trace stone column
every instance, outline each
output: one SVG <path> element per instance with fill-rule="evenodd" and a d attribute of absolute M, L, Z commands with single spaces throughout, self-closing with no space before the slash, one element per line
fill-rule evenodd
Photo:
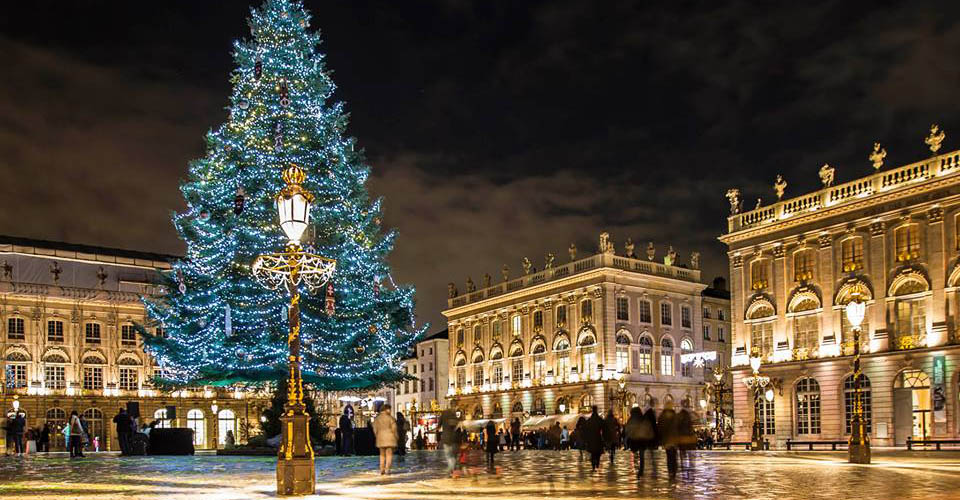
<path fill-rule="evenodd" d="M 931 281 L 932 295 L 932 302 L 930 310 L 931 322 L 931 328 L 927 342 L 929 346 L 938 346 L 946 344 L 948 340 L 946 309 L 946 300 L 944 291 L 946 276 L 946 255 L 944 251 L 944 244 L 945 240 L 943 218 L 943 209 L 938 206 L 927 210 L 927 244 L 928 270 Z"/>
<path fill-rule="evenodd" d="M 867 267 L 866 271 L 873 287 L 873 296 L 874 302 L 872 306 L 868 308 L 868 312 L 871 316 L 867 319 L 869 325 L 873 330 L 870 345 L 870 352 L 885 351 L 890 348 L 890 334 L 887 322 L 887 308 L 883 299 L 886 297 L 887 279 L 886 273 L 887 265 L 886 239 L 885 224 L 882 220 L 869 225 L 870 237 L 868 241 Z"/>

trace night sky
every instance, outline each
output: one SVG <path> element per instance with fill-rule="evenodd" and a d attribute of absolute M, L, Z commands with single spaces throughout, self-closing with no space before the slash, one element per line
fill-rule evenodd
<path fill-rule="evenodd" d="M 620 253 L 624 239 L 631 236 L 640 251 L 652 239 L 661 257 L 672 244 L 686 263 L 692 250 L 701 251 L 705 280 L 727 271 L 724 248 L 715 238 L 725 230 L 726 188 L 740 187 L 750 209 L 759 197 L 771 202 L 776 173 L 786 176 L 788 197 L 818 187 L 817 169 L 826 161 L 837 168 L 838 183 L 872 172 L 867 156 L 875 139 L 886 145 L 888 166 L 915 161 L 929 154 L 922 140 L 932 122 L 946 129 L 945 151 L 960 145 L 960 2 L 922 3 L 789 2 L 757 9 L 755 2 L 448 1 L 444 2 L 307 0 L 338 90 L 352 116 L 350 131 L 365 148 L 373 171 L 370 190 L 385 197 L 385 224 L 399 229 L 399 239 L 391 260 L 397 280 L 417 285 L 419 319 L 440 326 L 449 280 L 463 290 L 468 274 L 478 285 L 485 271 L 497 278 L 504 262 L 518 275 L 525 255 L 540 269 L 547 251 L 566 263 L 569 242 L 592 252 L 599 232 L 610 231 Z M 5 5 L 0 21 L 0 52 L 4 57 L 0 91 L 0 234 L 172 253 L 184 251 L 168 218 L 185 206 L 177 188 L 190 160 L 203 155 L 203 133 L 225 121 L 232 39 L 247 36 L 248 2 L 144 1 L 20 1 Z"/>

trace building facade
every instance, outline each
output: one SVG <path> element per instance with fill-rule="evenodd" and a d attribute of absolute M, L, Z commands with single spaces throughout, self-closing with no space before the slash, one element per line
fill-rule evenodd
<path fill-rule="evenodd" d="M 853 332 L 843 312 L 854 291 L 860 290 L 868 301 L 861 337 L 865 413 L 873 443 L 883 446 L 904 444 L 908 438 L 958 437 L 958 365 L 960 354 L 957 338 L 960 230 L 960 152 L 951 152 L 897 168 L 883 169 L 878 147 L 874 155 L 876 174 L 833 186 L 833 169 L 825 165 L 820 174 L 825 188 L 743 213 L 737 190 L 728 191 L 731 208 L 727 233 L 719 239 L 728 245 L 732 296 L 734 389 L 736 440 L 749 440 L 755 417 L 774 447 L 788 440 L 842 440 L 849 436 L 853 401 Z M 761 396 L 756 402 L 743 380 L 751 375 L 750 356 L 761 357 L 760 373 L 774 379 L 773 401 Z M 780 178 L 775 187 L 781 195 L 786 183 Z"/>
<path fill-rule="evenodd" d="M 403 412 L 408 418 L 424 413 L 430 413 L 446 408 L 446 395 L 448 384 L 448 365 L 449 343 L 447 329 L 426 337 L 416 344 L 413 355 L 403 360 L 404 372 L 412 378 L 399 383 L 394 390 L 397 410 Z"/>
<path fill-rule="evenodd" d="M 119 450 L 112 419 L 127 402 L 138 402 L 142 423 L 157 421 L 160 427 L 188 427 L 195 430 L 195 446 L 210 449 L 218 441 L 222 444 L 229 429 L 238 443 L 257 431 L 261 409 L 269 402 L 251 393 L 208 388 L 167 393 L 152 388 L 151 381 L 160 369 L 145 351 L 133 325 L 142 325 L 155 332 L 163 330 L 147 318 L 140 297 L 157 293 L 157 273 L 170 269 L 170 256 L 106 248 L 0 236 L 0 321 L 2 325 L 0 368 L 3 378 L 0 400 L 5 418 L 16 404 L 27 416 L 28 428 L 40 428 L 46 423 L 52 424 L 51 449 L 64 449 L 63 435 L 59 432 L 74 410 L 86 418 L 101 450 Z M 167 419 L 166 407 L 174 407 L 176 419 Z"/>
<path fill-rule="evenodd" d="M 446 315 L 449 333 L 449 404 L 466 418 L 465 428 L 485 419 L 521 419 L 527 428 L 545 427 L 555 421 L 570 424 L 594 404 L 602 411 L 612 407 L 620 417 L 633 405 L 661 408 L 668 403 L 698 411 L 705 376 L 729 351 L 718 335 L 728 335 L 729 327 L 722 318 L 730 318 L 727 301 L 721 297 L 704 297 L 695 255 L 689 267 L 676 265 L 676 254 L 671 251 L 662 263 L 655 262 L 652 244 L 646 259 L 636 258 L 629 243 L 625 256 L 617 256 L 605 232 L 601 237 L 601 253 L 578 259 L 573 248 L 570 263 L 553 267 L 551 254 L 543 271 L 535 272 L 526 260 L 524 276 L 510 280 L 504 271 L 504 282 L 493 286 L 485 276 L 483 289 L 476 290 L 468 280 L 466 294 L 458 295 L 452 285 Z"/>

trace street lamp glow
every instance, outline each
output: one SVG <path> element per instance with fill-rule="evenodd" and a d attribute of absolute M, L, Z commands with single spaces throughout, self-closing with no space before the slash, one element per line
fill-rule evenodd
<path fill-rule="evenodd" d="M 12 403 L 13 408 L 15 412 L 19 410 L 20 406 L 20 402 L 18 398 L 18 396 L 14 396 L 14 399 Z"/>
<path fill-rule="evenodd" d="M 301 185 L 306 177 L 302 169 L 294 163 L 289 166 L 282 175 L 286 185 L 276 197 L 277 209 L 281 228 L 291 243 L 299 243 L 305 230 L 308 226 L 310 207 L 313 198 L 312 194 L 303 189 Z"/>
<path fill-rule="evenodd" d="M 708 402 L 704 399 L 702 397 L 699 401 L 699 402 L 701 409 L 705 410 L 707 406 Z"/>
<path fill-rule="evenodd" d="M 861 300 L 858 293 L 847 303 L 845 310 L 848 321 L 855 330 L 860 328 L 865 316 L 866 303 Z"/>
<path fill-rule="evenodd" d="M 755 356 L 750 358 L 750 365 L 753 371 L 755 372 L 759 371 L 761 364 L 761 359 L 759 356 Z"/>
<path fill-rule="evenodd" d="M 773 388 L 768 388 L 765 392 L 764 396 L 768 402 L 772 402 L 774 399 L 775 394 Z"/>

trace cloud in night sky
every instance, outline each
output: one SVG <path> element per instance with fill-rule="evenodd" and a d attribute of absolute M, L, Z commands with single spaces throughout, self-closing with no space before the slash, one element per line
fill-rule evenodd
<path fill-rule="evenodd" d="M 449 280 L 462 289 L 467 275 L 479 284 L 485 272 L 497 279 L 505 262 L 516 276 L 525 255 L 540 269 L 547 251 L 565 263 L 570 241 L 584 253 L 595 249 L 598 232 L 609 230 L 619 249 L 628 235 L 641 251 L 649 240 L 656 241 L 660 257 L 671 244 L 686 262 L 690 251 L 701 250 L 705 279 L 726 272 L 725 248 L 714 239 L 725 230 L 726 188 L 740 186 L 750 207 L 758 196 L 771 201 L 773 177 L 782 172 L 789 183 L 788 195 L 817 188 L 820 164 L 834 164 L 840 182 L 871 172 L 866 156 L 875 139 L 889 150 L 888 165 L 914 161 L 925 154 L 922 138 L 931 122 L 942 123 L 951 149 L 960 135 L 960 5 L 948 4 L 929 10 L 913 4 L 877 4 L 865 11 L 847 2 L 797 3 L 761 8 L 750 2 L 658 5 L 641 2 L 343 2 L 308 0 L 338 91 L 351 113 L 351 132 L 366 149 L 373 171 L 370 190 L 385 197 L 385 223 L 400 233 L 391 261 L 398 281 L 416 284 L 420 319 L 439 323 Z M 177 187 L 189 160 L 202 155 L 203 134 L 226 119 L 230 41 L 245 34 L 246 4 L 175 1 L 152 6 L 147 16 L 136 3 L 41 3 L 14 7 L 0 24 L 0 48 L 8 70 L 0 83 L 0 196 L 0 233 L 170 253 L 183 252 L 168 216 L 184 206 Z"/>

